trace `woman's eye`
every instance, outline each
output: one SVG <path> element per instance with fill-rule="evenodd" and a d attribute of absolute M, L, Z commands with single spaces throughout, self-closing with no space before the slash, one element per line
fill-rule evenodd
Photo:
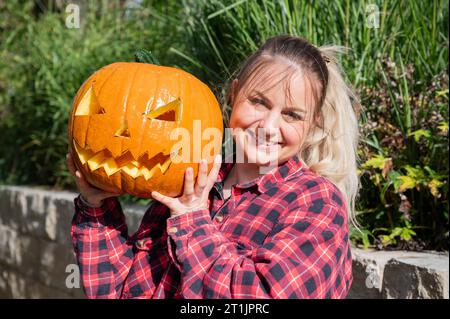
<path fill-rule="evenodd" d="M 252 98 L 248 100 L 250 101 L 250 102 L 255 105 L 261 105 L 266 106 L 266 104 L 264 100 L 257 98 Z"/>
<path fill-rule="evenodd" d="M 283 114 L 285 115 L 285 117 L 289 120 L 295 121 L 299 121 L 304 119 L 303 116 L 294 112 L 287 112 Z"/>

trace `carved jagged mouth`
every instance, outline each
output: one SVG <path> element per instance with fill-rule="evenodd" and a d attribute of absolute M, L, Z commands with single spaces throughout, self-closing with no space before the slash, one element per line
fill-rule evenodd
<path fill-rule="evenodd" d="M 118 157 L 114 158 L 110 152 L 106 150 L 101 151 L 96 153 L 86 148 L 83 149 L 74 139 L 73 141 L 74 146 L 82 165 L 87 164 L 90 171 L 95 171 L 103 168 L 108 177 L 118 172 L 123 172 L 134 178 L 141 176 L 148 180 L 158 171 L 165 174 L 172 162 L 171 158 L 178 155 L 179 151 L 173 154 L 167 154 L 159 153 L 149 159 L 146 153 L 137 160 L 134 159 L 129 151 L 126 152 Z"/>

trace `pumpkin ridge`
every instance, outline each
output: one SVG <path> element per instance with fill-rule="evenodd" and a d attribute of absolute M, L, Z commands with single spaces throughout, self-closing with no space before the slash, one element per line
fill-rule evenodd
<path fill-rule="evenodd" d="M 113 76 L 117 73 L 116 71 L 110 76 L 109 76 L 107 81 L 105 81 L 104 86 L 108 84 L 113 88 L 118 86 L 118 88 L 123 87 L 126 82 L 129 81 L 129 77 L 118 74 L 118 79 Z M 123 108 L 119 106 L 121 102 L 123 102 L 122 98 L 123 94 L 120 89 L 115 90 L 115 94 L 113 99 L 111 99 L 111 105 L 109 106 L 110 112 L 110 116 L 114 116 L 117 111 L 115 111 Z M 119 62 L 117 64 L 117 71 L 120 71 L 121 68 L 125 68 L 127 65 L 127 63 Z M 120 139 L 120 155 L 123 151 L 123 139 Z M 123 122 L 123 115 L 122 119 L 118 121 L 119 125 Z M 111 136 L 110 139 L 111 141 L 113 138 L 117 139 L 117 137 Z M 105 141 L 105 145 L 109 145 L 109 141 Z"/>
<path fill-rule="evenodd" d="M 138 73 L 139 69 L 139 67 L 135 65 L 135 69 L 131 78 L 128 82 L 128 84 L 125 95 L 123 100 L 123 104 L 125 107 L 123 111 L 122 121 L 126 120 L 128 113 L 128 101 L 131 89 L 132 85 L 133 86 L 136 75 Z"/>
<path fill-rule="evenodd" d="M 151 110 L 152 110 L 156 100 L 155 96 L 159 88 L 159 76 L 155 75 L 158 73 L 157 70 L 151 70 L 155 76 L 153 77 L 156 81 L 155 80 L 155 85 L 153 86 L 154 90 L 153 94 L 150 96 L 153 98 L 150 104 L 149 106 L 148 104 L 148 100 L 146 106 L 145 113 L 148 113 L 150 109 Z M 144 134 L 142 134 L 139 143 L 139 154 L 142 154 L 142 145 Z M 145 115 L 144 118 L 142 131 L 144 132 L 148 119 Z M 148 151 L 143 152 L 147 154 Z"/>
<path fill-rule="evenodd" d="M 99 87 L 98 91 L 97 96 L 100 96 L 101 93 L 103 88 L 106 83 L 114 74 L 118 69 L 120 65 L 118 64 L 120 63 L 116 63 L 115 69 L 114 67 L 111 72 L 110 74 L 104 75 L 104 79 L 105 78 L 101 85 L 99 85 Z M 100 72 L 101 70 L 97 71 Z"/>
<path fill-rule="evenodd" d="M 115 73 L 119 66 L 117 64 L 116 66 L 109 74 L 104 76 L 104 80 L 101 85 L 97 94 L 97 97 L 100 96 L 101 92 L 102 89 L 109 78 Z M 87 132 L 86 132 L 84 140 L 84 145 L 86 145 L 87 141 Z M 87 126 L 89 129 L 90 125 L 91 117 L 89 117 L 88 120 Z M 96 94 L 95 91 L 93 83 L 91 85 L 92 90 L 94 95 Z M 101 102 L 97 102 L 99 103 L 101 107 L 103 107 L 100 103 Z M 78 105 L 80 101 L 78 101 L 77 106 L 78 109 Z M 96 73 L 102 71 L 100 70 L 96 72 Z M 93 76 L 95 78 L 95 72 Z M 76 111 L 75 109 L 74 111 Z M 73 128 L 72 129 L 73 131 Z"/>

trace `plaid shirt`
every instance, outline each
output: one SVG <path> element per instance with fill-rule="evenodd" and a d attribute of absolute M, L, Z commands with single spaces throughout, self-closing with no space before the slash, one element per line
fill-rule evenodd
<path fill-rule="evenodd" d="M 329 181 L 308 169 L 295 155 L 287 162 L 257 179 L 244 185 L 234 184 L 230 198 L 223 200 L 223 182 L 233 165 L 224 163 L 209 198 L 209 209 L 195 211 L 171 218 L 167 207 L 156 201 L 152 203 L 144 216 L 137 232 L 129 237 L 121 206 L 116 198 L 105 199 L 102 208 L 91 208 L 83 204 L 79 196 L 75 200 L 75 213 L 71 229 L 72 239 L 80 270 L 84 289 L 89 298 L 345 298 L 352 282 L 352 261 L 348 233 L 346 205 L 339 190 Z"/>

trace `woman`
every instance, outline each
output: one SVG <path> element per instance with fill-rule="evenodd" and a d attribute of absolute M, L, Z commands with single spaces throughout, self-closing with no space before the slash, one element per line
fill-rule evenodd
<path fill-rule="evenodd" d="M 75 199 L 76 210 L 72 227 L 72 236 L 86 294 L 91 298 L 345 298 L 352 283 L 352 263 L 347 221 L 353 221 L 354 202 L 358 187 L 356 152 L 358 132 L 357 119 L 351 103 L 352 93 L 343 80 L 334 55 L 337 50 L 333 47 L 318 48 L 303 39 L 290 36 L 278 36 L 270 39 L 245 61 L 231 84 L 230 100 L 232 107 L 229 123 L 236 147 L 234 162 L 222 164 L 219 156 L 209 174 L 205 160 L 200 162 L 198 178 L 194 181 L 192 168 L 186 171 L 183 195 L 175 199 L 153 192 L 154 201 L 147 211 L 137 232 L 129 237 L 124 216 L 115 194 L 107 193 L 89 186 L 68 155 L 68 165 L 77 182 L 81 195 Z"/>

